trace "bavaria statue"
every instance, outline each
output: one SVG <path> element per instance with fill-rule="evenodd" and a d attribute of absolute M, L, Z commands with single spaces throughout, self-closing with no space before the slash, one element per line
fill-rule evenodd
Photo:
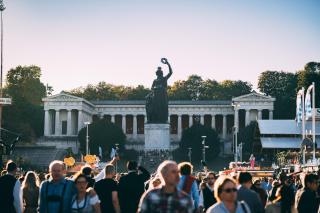
<path fill-rule="evenodd" d="M 158 68 L 156 72 L 157 77 L 153 82 L 151 89 L 152 90 L 146 97 L 146 105 L 147 123 L 167 123 L 168 121 L 168 104 L 167 85 L 167 81 L 173 73 L 172 70 L 171 66 L 166 58 L 162 58 L 161 61 L 163 64 L 167 64 L 169 69 L 169 73 L 165 76 L 163 76 L 163 72 L 161 67 L 158 67 Z"/>

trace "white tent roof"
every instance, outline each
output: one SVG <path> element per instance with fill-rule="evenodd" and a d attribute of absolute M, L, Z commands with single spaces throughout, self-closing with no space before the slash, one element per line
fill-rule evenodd
<path fill-rule="evenodd" d="M 262 148 L 266 149 L 270 148 L 287 149 L 299 149 L 301 146 L 302 138 L 296 138 L 290 137 L 292 138 L 270 137 L 260 137 Z M 318 136 L 316 139 L 317 145 L 318 148 L 320 144 Z"/>
<path fill-rule="evenodd" d="M 301 124 L 300 122 L 297 126 L 297 124 L 295 120 L 258 120 L 259 130 L 260 130 L 260 134 L 265 135 L 275 135 L 279 134 L 286 135 L 300 135 L 302 131 Z M 320 122 L 316 120 L 316 135 L 320 135 Z M 312 125 L 311 121 L 306 121 L 306 130 L 308 131 L 312 130 Z"/>

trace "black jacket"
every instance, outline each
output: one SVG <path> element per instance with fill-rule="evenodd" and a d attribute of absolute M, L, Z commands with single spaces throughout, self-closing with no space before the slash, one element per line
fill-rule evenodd
<path fill-rule="evenodd" d="M 145 169 L 141 167 L 139 167 L 141 174 L 136 173 L 138 172 L 130 172 L 126 175 L 122 176 L 119 181 L 118 188 L 118 193 L 120 205 L 121 212 L 124 213 L 135 213 L 137 210 L 139 202 L 141 197 L 144 192 L 145 187 L 144 184 L 150 177 L 150 176 L 149 172 Z"/>
<path fill-rule="evenodd" d="M 316 198 L 316 193 L 307 188 L 305 188 L 298 190 L 298 192 L 296 194 L 296 201 L 297 209 L 299 213 L 317 213 L 319 205 Z"/>

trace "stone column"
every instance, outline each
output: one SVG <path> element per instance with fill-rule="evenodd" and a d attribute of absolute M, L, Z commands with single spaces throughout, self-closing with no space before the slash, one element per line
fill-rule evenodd
<path fill-rule="evenodd" d="M 235 109 L 234 121 L 234 125 L 237 130 L 238 132 L 239 130 L 239 110 L 237 109 Z"/>
<path fill-rule="evenodd" d="M 193 124 L 193 115 L 189 115 L 189 126 L 190 128 Z"/>
<path fill-rule="evenodd" d="M 273 110 L 269 110 L 269 120 L 273 120 Z"/>
<path fill-rule="evenodd" d="M 115 115 L 111 115 L 111 122 L 114 123 L 115 123 Z"/>
<path fill-rule="evenodd" d="M 137 136 L 137 115 L 133 115 L 133 137 L 136 138 Z"/>
<path fill-rule="evenodd" d="M 262 110 L 258 110 L 258 120 L 262 120 Z"/>
<path fill-rule="evenodd" d="M 124 133 L 125 135 L 126 133 L 126 115 L 122 115 L 122 129 Z"/>
<path fill-rule="evenodd" d="M 50 126 L 49 117 L 49 110 L 45 110 L 44 126 L 44 136 L 48 136 L 50 134 L 49 131 L 50 127 L 49 124 Z"/>
<path fill-rule="evenodd" d="M 78 110 L 78 125 L 77 132 L 79 132 L 83 126 L 83 114 L 82 110 Z"/>
<path fill-rule="evenodd" d="M 72 119 L 71 112 L 73 112 L 69 109 L 68 108 L 67 115 L 67 135 L 69 135 L 69 136 L 73 134 L 72 131 Z"/>
<path fill-rule="evenodd" d="M 168 115 L 168 122 L 170 125 L 170 115 Z"/>
<path fill-rule="evenodd" d="M 250 123 L 250 111 L 251 110 L 247 109 L 245 111 L 245 126 L 248 126 Z"/>
<path fill-rule="evenodd" d="M 54 110 L 56 111 L 55 118 L 55 135 L 61 135 L 61 129 L 60 114 L 60 110 Z"/>
<path fill-rule="evenodd" d="M 204 125 L 204 115 L 201 114 L 200 117 L 200 124 Z"/>
<path fill-rule="evenodd" d="M 225 139 L 226 139 L 227 133 L 227 117 L 224 113 L 223 118 L 223 125 L 222 138 Z"/>
<path fill-rule="evenodd" d="M 178 137 L 180 140 L 182 133 L 182 115 L 178 115 L 177 128 Z"/>
<path fill-rule="evenodd" d="M 211 126 L 213 130 L 214 129 L 216 128 L 215 123 L 215 114 L 212 114 Z"/>

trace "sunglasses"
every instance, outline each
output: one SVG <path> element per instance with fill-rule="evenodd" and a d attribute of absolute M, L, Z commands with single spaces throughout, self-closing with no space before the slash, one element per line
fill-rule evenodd
<path fill-rule="evenodd" d="M 235 188 L 229 188 L 221 190 L 225 192 L 227 193 L 236 192 L 237 192 L 237 189 Z"/>

